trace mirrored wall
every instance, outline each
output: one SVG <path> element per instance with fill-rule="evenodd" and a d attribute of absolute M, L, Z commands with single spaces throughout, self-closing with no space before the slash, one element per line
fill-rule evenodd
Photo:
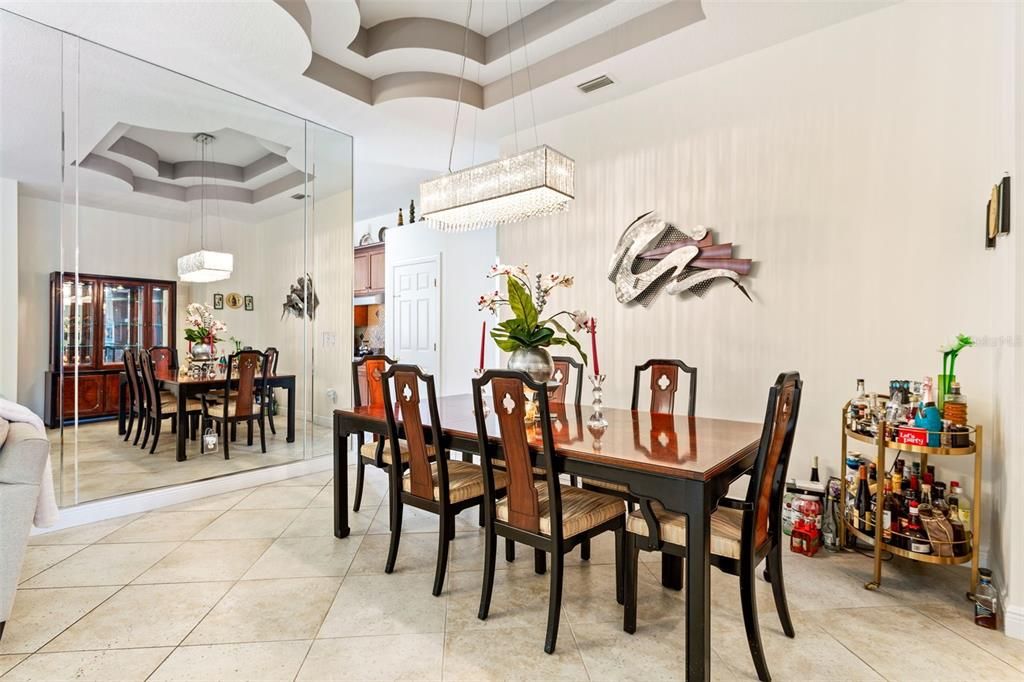
<path fill-rule="evenodd" d="M 43 416 L 50 432 L 57 492 L 64 506 L 330 454 L 330 425 L 336 397 L 350 395 L 350 348 L 337 340 L 351 337 L 352 139 L 347 135 L 0 10 L 0 181 L 16 185 L 18 270 L 17 311 L 4 311 L 5 334 L 17 329 L 17 400 Z"/>

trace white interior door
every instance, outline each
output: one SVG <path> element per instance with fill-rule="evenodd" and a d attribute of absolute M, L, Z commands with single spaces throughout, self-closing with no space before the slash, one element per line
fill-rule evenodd
<path fill-rule="evenodd" d="M 439 255 L 398 264 L 393 268 L 393 282 L 393 347 L 394 355 L 400 363 L 417 365 L 426 373 L 438 374 L 440 369 L 439 353 L 440 329 L 440 270 Z"/>

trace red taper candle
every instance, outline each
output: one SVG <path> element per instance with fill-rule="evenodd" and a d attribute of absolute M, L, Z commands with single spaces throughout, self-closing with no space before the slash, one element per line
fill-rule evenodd
<path fill-rule="evenodd" d="M 600 375 L 599 363 L 596 339 L 596 319 L 592 318 L 591 321 L 591 328 L 592 350 L 593 363 L 594 375 Z"/>
<path fill-rule="evenodd" d="M 485 345 L 486 331 L 486 321 L 483 321 L 482 324 L 481 335 L 481 339 L 479 361 L 479 369 L 483 370 L 484 366 Z"/>

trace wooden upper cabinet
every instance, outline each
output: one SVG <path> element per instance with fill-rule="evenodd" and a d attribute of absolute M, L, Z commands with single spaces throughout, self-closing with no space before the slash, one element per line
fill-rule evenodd
<path fill-rule="evenodd" d="M 354 255 L 354 285 L 353 290 L 356 295 L 381 292 L 384 290 L 385 275 L 384 258 L 384 245 L 378 243 L 370 246 L 356 247 Z"/>

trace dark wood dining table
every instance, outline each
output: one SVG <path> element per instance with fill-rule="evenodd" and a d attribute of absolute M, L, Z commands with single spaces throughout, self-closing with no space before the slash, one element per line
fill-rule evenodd
<path fill-rule="evenodd" d="M 159 389 L 168 391 L 175 396 L 177 403 L 177 411 L 179 421 L 176 431 L 176 461 L 183 461 L 187 459 L 186 448 L 188 429 L 185 409 L 187 400 L 224 387 L 226 378 L 222 372 L 211 378 L 196 379 L 191 376 L 179 376 L 177 369 L 156 368 L 154 374 Z M 267 378 L 270 388 L 281 388 L 287 390 L 287 410 L 286 441 L 290 443 L 295 441 L 295 375 L 274 374 Z M 121 371 L 118 419 L 118 434 L 125 434 L 127 410 L 127 375 Z M 231 386 L 237 389 L 238 381 L 233 376 Z"/>
<path fill-rule="evenodd" d="M 687 515 L 687 544 L 689 560 L 685 562 L 686 618 L 685 664 L 687 681 L 710 679 L 710 517 L 732 482 L 750 470 L 754 463 L 762 424 L 721 419 L 654 414 L 648 412 L 606 408 L 602 411 L 609 424 L 602 432 L 586 425 L 593 409 L 581 406 L 552 404 L 553 433 L 558 457 L 555 465 L 563 472 L 627 485 L 632 495 L 660 502 L 669 510 Z M 348 435 L 360 432 L 386 435 L 384 407 L 358 407 L 334 411 L 334 521 L 336 538 L 348 536 Z M 479 450 L 471 396 L 467 394 L 440 398 L 438 407 L 445 447 L 450 451 L 478 454 Z M 663 584 L 680 590 L 681 568 L 677 559 L 663 555 Z M 527 426 L 532 445 L 537 446 L 537 463 L 543 466 L 539 428 Z M 488 434 L 499 434 L 497 420 L 493 413 L 489 416 Z M 431 425 L 425 401 L 420 408 L 423 427 Z M 500 449 L 500 436 L 491 436 Z M 428 427 L 424 432 L 429 443 L 431 435 Z"/>

